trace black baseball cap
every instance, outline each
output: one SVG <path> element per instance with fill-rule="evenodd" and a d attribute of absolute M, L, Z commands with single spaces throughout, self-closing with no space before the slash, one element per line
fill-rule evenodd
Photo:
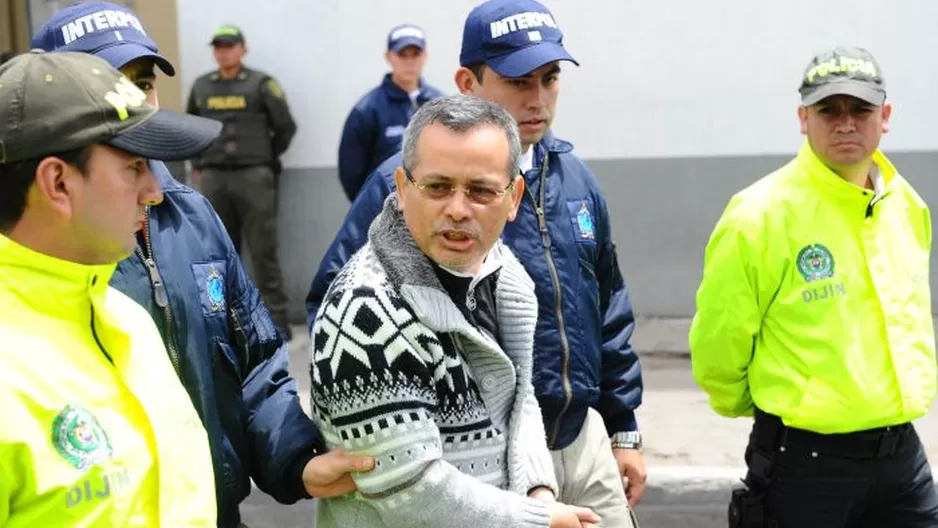
<path fill-rule="evenodd" d="M 183 160 L 193 158 L 209 147 L 218 136 L 222 125 L 217 121 L 155 108 L 147 103 L 145 94 L 105 60 L 91 54 L 76 52 L 45 53 L 41 50 L 34 50 L 14 58 L 0 67 L 0 163 L 13 163 L 101 143 L 148 159 L 167 160 Z"/>
<path fill-rule="evenodd" d="M 212 36 L 211 45 L 232 45 L 245 42 L 243 31 L 239 27 L 229 24 L 225 24 L 216 29 Z"/>
<path fill-rule="evenodd" d="M 833 95 L 848 95 L 862 100 L 879 107 L 885 102 L 886 94 L 885 83 L 878 64 L 872 55 L 865 49 L 852 46 L 840 46 L 816 55 L 811 61 L 805 71 L 799 91 L 802 97 L 802 105 L 809 106 Z"/>

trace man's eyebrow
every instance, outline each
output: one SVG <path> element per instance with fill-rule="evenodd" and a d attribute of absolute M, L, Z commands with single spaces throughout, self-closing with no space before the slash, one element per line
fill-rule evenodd
<path fill-rule="evenodd" d="M 539 77 L 535 70 L 524 75 L 516 77 L 505 77 L 508 79 L 516 79 L 514 80 L 523 79 L 530 79 Z M 550 70 L 540 75 L 541 77 L 553 75 L 561 73 L 561 68 L 559 64 L 553 66 Z"/>
<path fill-rule="evenodd" d="M 430 172 L 422 176 L 422 180 L 443 183 L 452 183 L 459 179 L 437 172 Z M 469 177 L 465 183 L 468 185 L 482 185 L 491 186 L 496 184 L 483 176 Z"/>
<path fill-rule="evenodd" d="M 451 181 L 452 177 L 446 175 L 441 173 L 435 172 L 429 172 L 422 177 L 428 180 L 433 179 L 431 180 L 441 181 L 443 180 L 447 181 Z"/>

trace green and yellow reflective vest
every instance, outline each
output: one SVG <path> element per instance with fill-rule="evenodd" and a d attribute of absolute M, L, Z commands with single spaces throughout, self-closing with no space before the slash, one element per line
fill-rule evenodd
<path fill-rule="evenodd" d="M 116 265 L 86 266 L 40 254 L 0 235 L 0 526 L 5 528 L 130 527 L 214 528 L 216 524 L 214 477 L 206 432 L 168 358 L 158 331 L 146 310 L 107 284 Z"/>
<path fill-rule="evenodd" d="M 881 196 L 846 181 L 825 166 L 806 142 L 796 159 L 732 197 L 707 244 L 702 282 L 697 293 L 697 308 L 689 338 L 695 380 L 708 394 L 711 406 L 723 416 L 751 416 L 754 407 L 781 417 L 786 425 L 825 434 L 851 432 L 911 421 L 925 414 L 936 394 L 936 358 L 929 283 L 929 259 L 932 235 L 929 211 L 925 203 L 879 150 L 872 157 L 883 183 Z"/>

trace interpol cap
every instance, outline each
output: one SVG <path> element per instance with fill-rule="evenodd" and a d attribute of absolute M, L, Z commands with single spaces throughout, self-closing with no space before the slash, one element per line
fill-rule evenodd
<path fill-rule="evenodd" d="M 99 56 L 116 68 L 121 68 L 132 61 L 144 57 L 152 59 L 167 76 L 175 76 L 175 70 L 172 64 L 164 57 L 158 53 L 157 45 L 146 33 L 142 24 L 134 12 L 122 6 L 107 2 L 91 2 L 73 5 L 59 10 L 37 31 L 32 40 L 31 47 L 51 51 L 72 51 L 89 53 Z"/>
<path fill-rule="evenodd" d="M 232 45 L 242 43 L 245 41 L 243 32 L 239 27 L 229 24 L 224 24 L 214 31 L 210 44 L 214 46 L 219 44 L 226 45 Z"/>
<path fill-rule="evenodd" d="M 549 10 L 536 0 L 490 0 L 479 5 L 472 10 L 465 21 L 460 60 L 460 65 L 465 67 L 483 63 L 505 77 L 521 77 L 551 62 L 565 60 L 580 65 L 563 47 L 563 34 Z"/>
<path fill-rule="evenodd" d="M 815 56 L 806 68 L 799 91 L 802 98 L 802 105 L 809 106 L 833 95 L 846 95 L 858 98 L 878 107 L 884 103 L 886 96 L 885 82 L 878 64 L 872 55 L 865 49 L 851 46 L 839 46 L 832 50 L 823 52 Z"/>
<path fill-rule="evenodd" d="M 89 54 L 72 52 L 46 53 L 41 50 L 34 50 L 14 58 L 0 67 L 0 163 L 14 163 L 100 143 L 146 158 L 161 160 L 182 160 L 194 157 L 209 147 L 221 132 L 221 122 L 158 109 L 146 103 L 144 93 L 103 59 Z"/>
<path fill-rule="evenodd" d="M 426 42 L 425 35 L 422 29 L 414 25 L 408 24 L 404 24 L 391 29 L 388 36 L 388 51 L 397 52 L 409 46 L 414 46 L 421 50 L 426 49 Z"/>

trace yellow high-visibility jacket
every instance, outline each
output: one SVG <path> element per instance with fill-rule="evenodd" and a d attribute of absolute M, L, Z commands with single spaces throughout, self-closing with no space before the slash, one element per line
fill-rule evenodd
<path fill-rule="evenodd" d="M 689 337 L 694 377 L 710 398 L 711 407 L 724 416 L 752 415 L 753 406 L 782 418 L 786 425 L 825 434 L 850 432 L 908 422 L 925 414 L 936 394 L 936 361 L 929 283 L 931 228 L 929 208 L 880 151 L 872 158 L 882 177 L 885 193 L 874 201 L 874 192 L 847 182 L 824 165 L 806 142 L 796 159 L 732 197 L 706 248 L 703 278 L 697 296 L 697 309 Z"/>
<path fill-rule="evenodd" d="M 206 433 L 167 356 L 155 324 L 144 309 L 107 284 L 116 265 L 85 266 L 39 254 L 0 235 L 0 528 L 112 527 L 215 527 L 216 521 L 214 478 Z"/>

